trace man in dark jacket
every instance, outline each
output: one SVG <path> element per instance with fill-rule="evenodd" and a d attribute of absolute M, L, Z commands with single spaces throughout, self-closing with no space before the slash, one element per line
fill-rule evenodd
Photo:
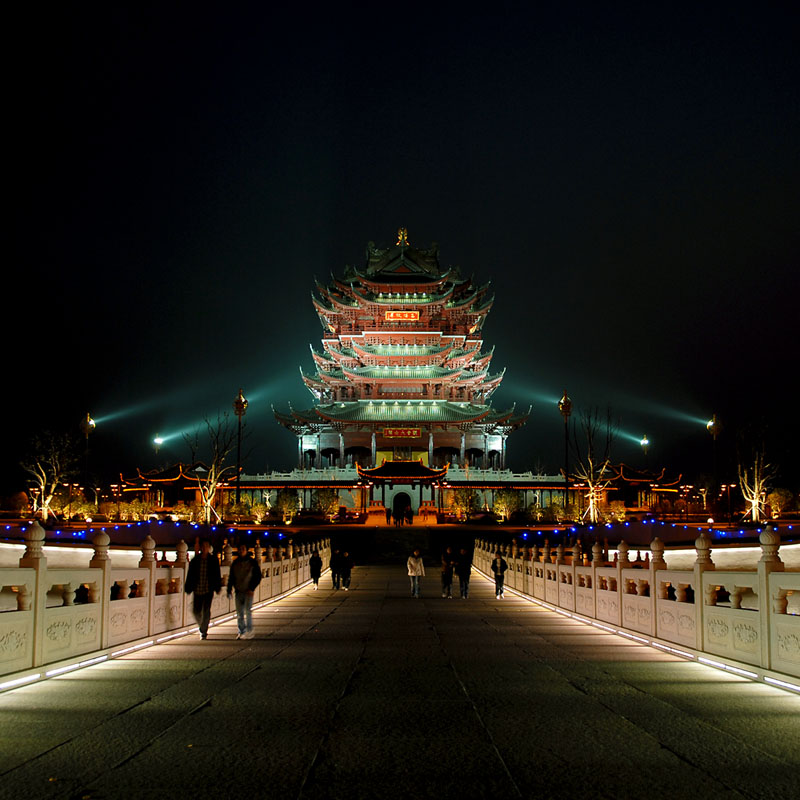
<path fill-rule="evenodd" d="M 314 550 L 309 560 L 309 573 L 312 580 L 314 590 L 318 590 L 319 586 L 319 581 L 322 569 L 322 560 L 317 550 Z"/>
<path fill-rule="evenodd" d="M 465 548 L 461 548 L 456 563 L 455 572 L 459 579 L 460 591 L 460 595 L 462 599 L 467 599 L 468 595 L 472 564 L 472 560 L 470 555 Z"/>
<path fill-rule="evenodd" d="M 491 565 L 492 572 L 494 573 L 495 579 L 496 598 L 501 600 L 504 596 L 504 575 L 508 567 L 507 563 L 498 550 Z"/>
<path fill-rule="evenodd" d="M 348 551 L 344 551 L 339 560 L 339 573 L 341 577 L 341 583 L 342 587 L 345 591 L 349 591 L 351 576 L 353 565 L 353 560 Z"/>
<path fill-rule="evenodd" d="M 457 561 L 456 556 L 452 553 L 452 548 L 448 546 L 442 556 L 441 576 L 442 592 L 442 597 L 452 599 L 452 587 L 454 571 Z"/>
<path fill-rule="evenodd" d="M 200 543 L 200 552 L 190 561 L 185 586 L 185 592 L 189 594 L 193 593 L 193 614 L 199 627 L 201 639 L 206 639 L 209 625 L 211 606 L 214 594 L 219 592 L 221 588 L 221 574 L 218 560 L 212 551 L 212 546 L 209 539 L 202 539 Z"/>
<path fill-rule="evenodd" d="M 261 581 L 262 575 L 260 566 L 249 553 L 246 544 L 240 544 L 238 548 L 238 554 L 231 565 L 228 578 L 227 591 L 228 598 L 235 589 L 235 605 L 237 616 L 238 632 L 237 639 L 253 639 L 252 606 L 255 589 Z"/>

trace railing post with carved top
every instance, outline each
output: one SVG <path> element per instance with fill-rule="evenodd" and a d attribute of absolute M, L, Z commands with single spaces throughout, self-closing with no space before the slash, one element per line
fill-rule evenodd
<path fill-rule="evenodd" d="M 147 570 L 146 586 L 147 608 L 147 630 L 148 636 L 154 634 L 155 616 L 155 596 L 156 574 L 157 562 L 155 553 L 156 543 L 149 534 L 141 543 L 142 557 L 139 562 L 139 567 Z"/>
<path fill-rule="evenodd" d="M 43 552 L 43 548 L 45 537 L 45 531 L 38 522 L 33 521 L 24 534 L 26 549 L 19 561 L 19 566 L 25 568 L 33 568 L 35 576 L 34 584 L 31 588 L 31 606 L 33 613 L 33 622 L 31 627 L 33 639 L 32 644 L 32 651 L 33 665 L 37 666 L 43 663 L 44 634 L 44 618 L 46 606 L 47 584 L 47 559 Z"/>
<path fill-rule="evenodd" d="M 651 557 L 648 565 L 650 584 L 651 617 L 652 621 L 651 632 L 654 636 L 659 636 L 658 603 L 659 598 L 665 599 L 666 590 L 661 588 L 657 572 L 668 568 L 664 556 L 665 549 L 664 544 L 657 536 L 652 541 L 650 547 L 650 553 Z"/>
<path fill-rule="evenodd" d="M 761 664 L 768 668 L 772 669 L 772 659 L 771 646 L 772 634 L 771 627 L 773 598 L 770 593 L 770 574 L 774 572 L 784 572 L 785 566 L 779 555 L 780 535 L 774 525 L 768 524 L 759 538 L 762 554 L 757 566 L 758 582 L 759 609 L 761 628 Z"/>
<path fill-rule="evenodd" d="M 112 581 L 112 567 L 109 554 L 110 538 L 105 532 L 101 531 L 95 535 L 93 540 L 94 550 L 93 556 L 89 563 L 90 568 L 101 570 L 98 579 L 90 592 L 90 599 L 97 599 L 101 604 L 101 622 L 100 647 L 105 648 L 109 646 L 110 636 L 110 600 Z"/>
<path fill-rule="evenodd" d="M 188 570 L 188 545 L 182 538 L 176 546 L 176 557 L 173 568 L 172 574 L 180 574 L 181 612 L 179 623 L 176 627 L 182 627 L 188 625 L 192 618 L 189 606 L 189 597 L 185 593 L 184 589 Z"/>
<path fill-rule="evenodd" d="M 262 579 L 256 590 L 255 601 L 261 601 L 264 596 L 264 562 L 264 553 L 259 540 L 257 539 L 254 546 L 254 559 L 258 569 L 262 575 Z"/>
<path fill-rule="evenodd" d="M 715 566 L 711 557 L 711 539 L 704 531 L 695 541 L 697 556 L 693 567 L 694 577 L 694 599 L 696 631 L 696 649 L 704 651 L 705 637 L 705 604 L 714 605 L 716 601 L 716 593 L 712 598 L 706 596 L 703 581 L 703 572 L 714 570 Z"/>
<path fill-rule="evenodd" d="M 596 540 L 592 547 L 591 575 L 592 589 L 592 617 L 597 620 L 598 594 L 597 596 L 599 581 L 597 573 L 598 568 L 606 566 L 603 556 L 603 546 Z"/>

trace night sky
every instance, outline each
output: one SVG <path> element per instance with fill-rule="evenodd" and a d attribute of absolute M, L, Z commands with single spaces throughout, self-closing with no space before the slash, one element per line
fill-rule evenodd
<path fill-rule="evenodd" d="M 596 4 L 494 5 L 491 15 L 405 5 L 364 7 L 341 3 L 273 10 L 221 5 L 211 14 L 192 4 L 65 6 L 18 13 L 6 27 L 13 46 L 7 65 L 6 161 L 11 171 L 12 253 L 3 311 L 7 442 L 2 460 L 5 484 L 22 478 L 16 467 L 28 440 L 39 429 L 74 430 L 87 410 L 99 423 L 90 443 L 94 468 L 106 475 L 190 457 L 179 433 L 230 407 L 240 385 L 249 399 L 250 472 L 293 467 L 296 439 L 274 422 L 271 407 L 311 407 L 298 367 L 313 371 L 309 343 L 320 350 L 321 327 L 310 302 L 314 281 L 363 263 L 368 240 L 387 247 L 403 225 L 417 248 L 439 242 L 441 261 L 492 285 L 496 300 L 484 329 L 486 347 L 496 346 L 492 370 L 507 369 L 494 407 L 534 405 L 528 425 L 508 442 L 511 468 L 557 471 L 563 458 L 563 423 L 554 404 L 566 387 L 578 409 L 610 406 L 620 425 L 615 458 L 642 467 L 641 435 L 650 437 L 649 467 L 666 465 L 689 476 L 712 469 L 711 441 L 703 423 L 715 411 L 726 426 L 719 447 L 727 453 L 745 426 L 766 428 L 769 458 L 782 468 L 779 484 L 798 489 L 797 340 L 800 174 L 798 155 L 798 16 L 771 4 L 682 10 L 667 4 L 617 14 Z M 157 433 L 169 438 L 158 456 L 149 443 Z"/>

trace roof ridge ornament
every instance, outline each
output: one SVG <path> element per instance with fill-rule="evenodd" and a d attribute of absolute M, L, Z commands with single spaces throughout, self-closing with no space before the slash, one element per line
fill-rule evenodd
<path fill-rule="evenodd" d="M 403 249 L 406 247 L 410 247 L 407 234 L 407 228 L 403 227 L 399 228 L 397 233 L 398 239 L 395 246 L 399 246 Z"/>

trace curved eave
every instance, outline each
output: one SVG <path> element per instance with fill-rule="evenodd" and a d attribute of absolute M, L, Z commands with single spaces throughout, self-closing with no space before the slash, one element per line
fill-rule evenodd
<path fill-rule="evenodd" d="M 437 348 L 432 353 L 418 354 L 399 353 L 395 354 L 391 353 L 380 353 L 370 350 L 371 345 L 358 345 L 353 341 L 352 348 L 361 360 L 368 358 L 387 359 L 394 358 L 434 360 L 440 362 L 436 365 L 440 366 L 446 360 L 449 353 L 458 348 L 454 345 L 449 345 Z"/>
<path fill-rule="evenodd" d="M 313 294 L 311 296 L 313 306 L 319 315 L 327 316 L 336 314 L 338 312 L 331 306 L 326 306 L 324 302 Z"/>
<path fill-rule="evenodd" d="M 396 285 L 396 281 L 386 281 L 376 280 L 374 275 L 367 274 L 355 267 L 354 271 L 360 283 L 370 289 L 377 288 L 378 292 L 383 290 L 379 287 Z M 440 286 L 453 279 L 454 277 L 452 268 L 448 268 L 444 273 L 440 273 L 435 276 L 429 273 L 407 273 L 410 275 L 416 275 L 428 279 L 424 282 L 426 286 Z M 414 281 L 409 281 L 409 283 L 414 283 Z"/>
<path fill-rule="evenodd" d="M 473 304 L 477 298 L 477 292 L 473 290 L 466 294 L 458 297 L 452 300 L 446 305 L 445 310 L 450 312 L 462 309 Z"/>
<path fill-rule="evenodd" d="M 354 275 L 362 284 L 381 285 L 390 285 L 400 283 L 403 279 L 410 278 L 409 283 L 425 283 L 429 285 L 446 281 L 454 276 L 453 269 L 449 268 L 443 273 L 440 268 L 431 266 L 426 267 L 417 263 L 404 252 L 398 250 L 392 253 L 387 252 L 383 258 L 376 262 L 368 263 L 365 269 L 353 268 Z M 398 266 L 405 266 L 409 272 L 396 272 Z"/>
<path fill-rule="evenodd" d="M 469 351 L 446 359 L 445 363 L 448 365 L 452 364 L 454 369 L 464 369 L 469 364 L 480 365 L 479 361 L 475 359 L 475 355 L 479 352 L 479 348 L 477 347 Z"/>
<path fill-rule="evenodd" d="M 329 364 L 332 362 L 341 369 L 346 365 L 351 368 L 355 365 L 358 365 L 360 362 L 359 358 L 355 356 L 345 354 L 335 348 L 331 348 L 329 351 L 331 358 L 327 363 Z"/>
<path fill-rule="evenodd" d="M 493 297 L 488 298 L 483 305 L 475 307 L 472 311 L 472 313 L 485 315 L 490 311 L 493 305 L 494 301 L 494 295 Z"/>
<path fill-rule="evenodd" d="M 446 477 L 448 466 L 436 469 L 425 467 L 421 460 L 416 462 L 383 462 L 380 466 L 366 469 L 357 464 L 357 470 L 360 477 L 372 481 L 399 483 L 411 483 L 421 481 L 434 481 L 441 480 Z"/>
<path fill-rule="evenodd" d="M 455 382 L 456 385 L 467 385 L 475 383 L 483 383 L 486 376 L 486 371 L 476 372 L 468 370 L 463 370 Z"/>

